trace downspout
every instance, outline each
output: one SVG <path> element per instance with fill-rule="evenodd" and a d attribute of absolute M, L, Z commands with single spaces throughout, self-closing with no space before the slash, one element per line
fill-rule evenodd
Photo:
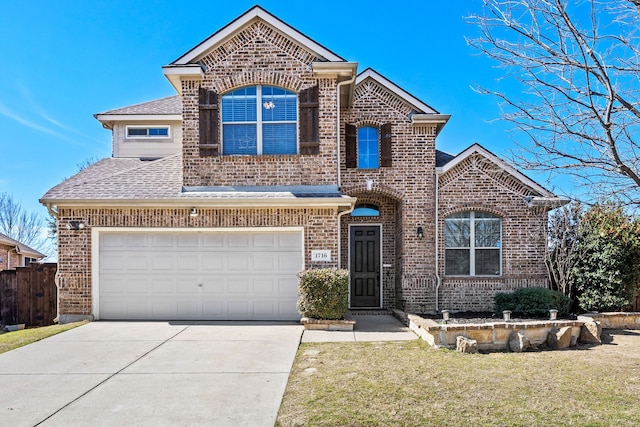
<path fill-rule="evenodd" d="M 343 85 L 351 84 L 355 82 L 356 76 L 354 75 L 348 80 L 343 81 L 337 83 L 337 121 L 337 133 L 336 131 L 337 139 L 337 178 L 338 190 L 341 186 L 341 158 L 340 154 L 341 130 L 341 117 L 340 112 L 341 108 L 340 101 L 340 90 Z"/>
<path fill-rule="evenodd" d="M 441 278 L 439 274 L 439 193 L 439 174 L 436 170 L 435 179 L 435 273 L 436 279 L 435 302 L 435 310 L 437 314 L 439 311 L 439 289 L 441 285 Z"/>
<path fill-rule="evenodd" d="M 339 213 L 338 216 L 338 226 L 337 224 L 338 230 L 338 255 L 337 253 L 338 261 L 338 268 L 340 269 L 342 268 L 341 257 L 341 217 L 346 214 L 353 212 L 354 208 L 355 208 L 355 204 L 354 204 L 347 210 Z"/>
<path fill-rule="evenodd" d="M 337 83 L 336 96 L 337 103 L 336 108 L 337 115 L 336 134 L 336 138 L 337 142 L 336 146 L 337 162 L 337 181 L 338 189 L 340 192 L 341 184 L 341 158 L 340 154 L 341 128 L 341 114 L 340 116 L 341 103 L 340 90 L 343 85 L 352 84 L 355 82 L 356 77 L 354 74 L 350 79 Z M 341 217 L 346 214 L 352 212 L 356 205 L 352 205 L 350 209 L 339 213 L 338 216 L 337 227 L 338 249 L 338 268 L 342 268 L 341 261 Z"/>
<path fill-rule="evenodd" d="M 58 262 L 58 267 L 56 268 L 56 272 L 54 276 L 54 283 L 56 287 L 57 291 L 57 304 L 56 302 L 57 310 L 56 316 L 53 320 L 54 323 L 59 323 L 60 317 L 59 306 L 60 308 L 60 294 L 59 290 L 60 286 L 60 278 L 59 259 Z M 51 215 L 56 219 L 56 223 L 58 223 L 59 217 L 59 212 L 53 208 L 51 204 L 49 202 L 45 205 L 50 215 Z M 58 237 L 59 239 L 59 232 Z"/>

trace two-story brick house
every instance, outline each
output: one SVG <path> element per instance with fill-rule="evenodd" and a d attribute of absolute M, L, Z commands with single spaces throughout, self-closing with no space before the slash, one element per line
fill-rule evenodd
<path fill-rule="evenodd" d="M 102 160 L 48 191 L 41 200 L 59 219 L 59 285 L 61 322 L 92 316 L 101 319 L 297 319 L 297 272 L 306 268 L 341 267 L 350 270 L 350 307 L 368 309 L 402 307 L 408 310 L 491 310 L 495 292 L 547 284 L 543 259 L 547 211 L 563 202 L 477 144 L 454 157 L 436 149 L 436 138 L 449 119 L 370 68 L 358 73 L 357 63 L 347 61 L 259 7 L 254 7 L 162 69 L 178 95 L 95 115 L 113 134 L 113 157 Z"/>

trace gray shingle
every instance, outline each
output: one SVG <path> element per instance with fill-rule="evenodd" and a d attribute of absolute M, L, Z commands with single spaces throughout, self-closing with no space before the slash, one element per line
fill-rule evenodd
<path fill-rule="evenodd" d="M 97 114 L 98 115 L 182 115 L 182 103 L 179 95 L 175 95 L 173 96 L 167 97 L 142 103 L 110 110 Z"/>

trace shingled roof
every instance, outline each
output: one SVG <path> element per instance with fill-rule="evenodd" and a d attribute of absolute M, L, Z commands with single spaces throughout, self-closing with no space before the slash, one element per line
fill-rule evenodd
<path fill-rule="evenodd" d="M 26 255 L 35 258 L 43 258 L 47 256 L 38 251 L 0 232 L 0 244 L 16 247 L 18 254 Z"/>
<path fill-rule="evenodd" d="M 319 204 L 347 205 L 353 200 L 349 197 L 344 196 L 331 186 L 260 186 L 226 187 L 201 187 L 183 188 L 182 175 L 182 153 L 167 157 L 151 160 L 135 158 L 107 158 L 99 161 L 52 188 L 40 199 L 41 203 L 54 205 L 85 204 L 92 202 L 124 205 L 132 203 L 139 205 L 161 205 L 167 203 L 194 203 L 199 202 L 212 204 L 233 204 L 235 200 L 244 201 L 295 200 L 299 203 L 312 198 Z M 319 199 L 326 199 L 326 202 L 318 202 Z M 328 199 L 337 200 L 331 203 Z"/>
<path fill-rule="evenodd" d="M 182 103 L 179 95 L 172 96 L 150 101 L 129 106 L 122 107 L 96 114 L 93 116 L 110 115 L 182 115 Z"/>

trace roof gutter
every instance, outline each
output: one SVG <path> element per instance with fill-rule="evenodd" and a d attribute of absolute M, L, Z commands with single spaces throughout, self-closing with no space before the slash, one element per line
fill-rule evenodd
<path fill-rule="evenodd" d="M 235 198 L 216 199 L 206 198 L 155 199 L 100 199 L 96 200 L 78 199 L 39 199 L 40 203 L 48 207 L 55 205 L 58 210 L 54 211 L 57 216 L 60 207 L 154 207 L 179 207 L 188 208 L 192 207 L 209 208 L 241 208 L 254 207 L 258 208 L 281 207 L 347 208 L 351 208 L 355 203 L 355 198 L 347 196 L 339 197 L 285 197 L 278 199 L 262 197 L 249 197 L 241 199 Z"/>

